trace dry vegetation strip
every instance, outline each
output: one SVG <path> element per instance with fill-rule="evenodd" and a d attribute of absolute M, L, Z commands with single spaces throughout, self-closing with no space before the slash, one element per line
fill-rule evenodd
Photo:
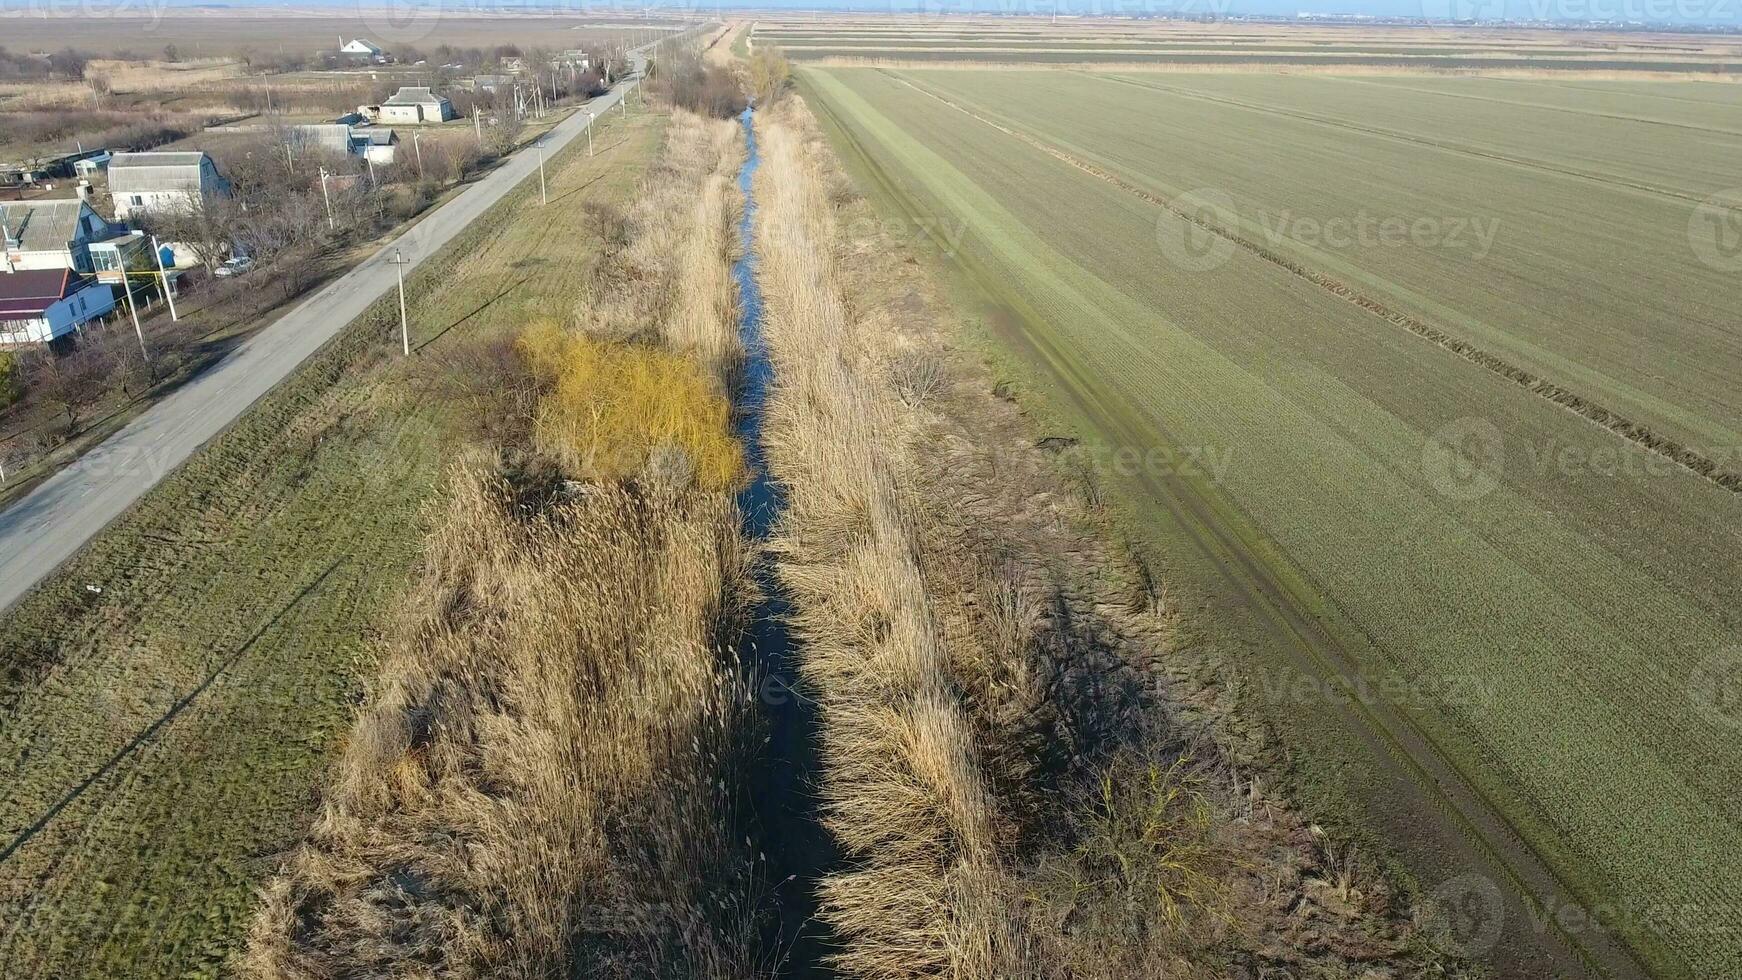
<path fill-rule="evenodd" d="M 883 238 L 845 233 L 841 219 L 865 217 L 802 108 L 784 107 L 758 123 L 764 162 L 757 176 L 759 269 L 775 378 L 765 433 L 770 464 L 790 501 L 771 544 L 781 582 L 792 598 L 804 680 L 820 711 L 823 816 L 846 858 L 819 886 L 822 915 L 837 935 L 836 967 L 854 977 L 1026 977 L 1225 976 L 1233 968 L 1341 969 L 1360 959 L 1412 969 L 1441 969 L 1430 940 L 1410 925 L 1400 895 L 1363 872 L 1361 861 L 1318 840 L 1285 804 L 1237 776 L 1210 728 L 1170 721 L 1175 709 L 1159 676 L 1172 621 L 1148 568 L 1128 552 L 1102 544 L 1106 531 L 1078 500 L 1062 493 L 1010 407 L 990 397 L 987 379 L 945 351 L 908 282 L 915 277 Z"/>
<path fill-rule="evenodd" d="M 606 242 L 596 215 L 630 199 L 662 128 L 652 116 L 625 126 L 612 116 L 594 160 L 572 150 L 549 161 L 553 205 L 540 209 L 536 187 L 520 187 L 407 282 L 417 358 L 408 368 L 395 359 L 398 308 L 391 294 L 32 595 L 0 619 L 0 885 L 0 962 L 7 977 L 218 975 L 246 932 L 257 885 L 303 830 L 320 770 L 343 734 L 395 596 L 409 575 L 440 468 L 461 436 L 493 421 L 448 381 L 450 358 L 475 368 L 478 345 L 538 315 L 564 311 Z"/>
<path fill-rule="evenodd" d="M 736 651 L 748 593 L 735 490 L 742 477 L 741 453 L 730 435 L 726 394 L 736 349 L 729 227 L 735 207 L 725 175 L 738 161 L 733 126 L 680 113 L 634 211 L 598 219 L 617 229 L 568 316 L 535 322 L 485 385 L 486 411 L 520 419 L 455 476 L 368 705 L 354 728 L 309 839 L 272 887 L 249 944 L 249 973 L 270 979 L 392 975 L 505 978 L 554 976 L 745 977 L 762 971 L 756 858 L 747 850 L 744 783 L 758 732 Z"/>

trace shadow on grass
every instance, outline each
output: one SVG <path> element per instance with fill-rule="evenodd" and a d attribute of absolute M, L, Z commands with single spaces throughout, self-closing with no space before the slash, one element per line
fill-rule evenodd
<path fill-rule="evenodd" d="M 528 274 L 507 285 L 497 293 L 470 311 L 443 327 L 433 335 L 421 341 L 412 348 L 414 353 L 419 352 L 439 340 L 453 329 L 470 320 L 524 284 L 532 276 Z"/>
<path fill-rule="evenodd" d="M 129 755 L 146 744 L 204 693 L 222 674 L 241 660 L 267 632 L 316 589 L 337 569 L 343 559 L 337 559 L 317 577 L 295 595 L 267 621 L 254 631 L 237 649 L 206 676 L 203 681 L 176 702 L 161 716 L 143 731 L 130 740 L 101 766 L 68 792 L 0 851 L 0 862 L 4 862 L 45 828 L 56 816 L 82 796 L 85 791 L 112 771 Z"/>

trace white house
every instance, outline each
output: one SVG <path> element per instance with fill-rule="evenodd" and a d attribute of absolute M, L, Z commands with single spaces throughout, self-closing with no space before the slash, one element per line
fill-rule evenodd
<path fill-rule="evenodd" d="M 217 171 L 211 159 L 203 152 L 152 151 L 148 152 L 114 154 L 109 167 L 109 189 L 113 199 L 117 219 L 126 221 L 140 215 L 168 210 L 204 198 L 229 195 L 229 184 Z"/>
<path fill-rule="evenodd" d="M 114 229 L 82 199 L 63 199 L 0 204 L 0 234 L 4 240 L 4 254 L 0 256 L 0 272 L 57 269 L 68 269 L 83 273 L 93 272 L 90 245 L 112 237 Z"/>
<path fill-rule="evenodd" d="M 397 93 L 380 105 L 377 117 L 381 123 L 416 123 L 445 121 L 456 118 L 456 114 L 448 98 L 435 95 L 428 87 L 402 87 Z"/>
<path fill-rule="evenodd" d="M 395 162 L 397 146 L 399 141 L 395 132 L 390 128 L 374 128 L 360 131 L 354 135 L 362 147 L 361 151 L 368 161 L 379 165 L 389 165 Z"/>
<path fill-rule="evenodd" d="M 364 39 L 354 39 L 340 46 L 340 53 L 346 57 L 366 58 L 372 60 L 381 59 L 384 53 L 383 49 Z"/>
<path fill-rule="evenodd" d="M 71 333 L 86 323 L 113 310 L 115 306 L 114 291 L 68 269 L 45 269 L 10 273 L 0 272 L 0 347 L 48 343 Z"/>

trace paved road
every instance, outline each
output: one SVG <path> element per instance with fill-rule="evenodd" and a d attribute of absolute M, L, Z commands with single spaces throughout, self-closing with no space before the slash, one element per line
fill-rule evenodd
<path fill-rule="evenodd" d="M 225 359 L 160 402 L 0 514 L 0 611 L 5 610 L 212 438 L 397 283 L 389 260 L 397 249 L 413 266 L 429 257 L 539 167 L 536 149 L 524 148 L 344 275 L 241 345 Z M 554 152 L 585 131 L 590 123 L 586 112 L 575 112 L 543 137 L 546 152 Z M 615 106 L 636 83 L 644 66 L 644 48 L 631 51 L 636 73 L 588 105 L 596 115 Z"/>

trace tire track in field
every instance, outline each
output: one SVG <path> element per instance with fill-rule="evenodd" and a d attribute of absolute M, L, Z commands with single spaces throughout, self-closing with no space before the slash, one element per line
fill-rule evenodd
<path fill-rule="evenodd" d="M 1556 963 L 1552 975 L 1643 978 L 1648 974 L 1632 949 L 1607 933 L 1573 935 L 1542 908 L 1584 907 L 1584 903 L 1481 789 L 1452 764 L 1438 744 L 1406 716 L 1351 695 L 1335 714 L 1389 777 L 1396 776 L 1410 813 L 1437 813 L 1446 820 L 1447 835 L 1470 848 L 1455 859 L 1492 871 L 1511 888 L 1505 916 L 1540 922 L 1557 943 L 1546 955 Z M 1335 683 L 1363 672 L 1355 644 L 1364 644 L 1395 668 L 1390 652 L 1334 597 L 1293 562 L 1279 570 L 1257 553 L 1265 548 L 1235 528 L 1251 524 L 1238 503 L 1210 495 L 1189 479 L 1148 474 L 1139 478 L 1149 495 L 1165 507 L 1203 555 L 1213 559 L 1226 585 L 1271 624 L 1297 668 Z M 1063 394 L 1084 418 L 1097 419 L 1111 437 L 1130 443 L 1147 439 L 1116 412 L 1108 411 L 1092 398 L 1093 385 L 1070 365 L 1071 358 L 1044 334 L 1001 330 L 1000 334 L 1057 371 Z M 1521 944 L 1509 932 L 1496 949 L 1517 975 L 1550 975 L 1534 957 L 1538 946 Z M 825 100 L 816 104 L 863 161 L 871 158 L 851 129 L 838 119 Z M 1431 852 L 1448 839 L 1420 833 L 1406 822 L 1389 825 L 1393 831 L 1425 842 Z M 989 271 L 960 252 L 952 258 L 971 276 L 983 281 Z M 874 163 L 871 174 L 898 202 L 904 195 Z M 1330 617 L 1314 610 L 1310 595 L 1324 599 L 1337 614 Z M 1038 312 L 1013 308 L 1012 316 L 1040 323 Z"/>
<path fill-rule="evenodd" d="M 1430 95 L 1516 107 L 1532 108 L 1569 114 L 1677 128 L 1698 132 L 1737 136 L 1742 136 L 1741 131 L 1614 113 L 1599 112 L 1543 103 L 1526 102 L 1468 93 L 1453 92 L 1373 79 L 1351 79 L 1357 83 Z M 1655 93 L 1644 93 L 1647 97 L 1706 106 L 1724 106 L 1728 104 L 1668 96 Z M 1562 88 L 1617 94 L 1611 91 L 1567 84 L 1559 81 L 1543 80 L 1547 84 Z"/>
<path fill-rule="evenodd" d="M 1536 395 L 1732 493 L 1742 494 L 1742 474 L 1725 468 L 1717 460 L 1537 374 L 1511 364 L 1488 350 L 1456 337 L 1418 317 L 1392 307 L 1331 276 L 1310 269 L 1292 259 L 1213 222 L 1103 168 L 1076 157 L 1032 135 L 1008 127 L 885 69 L 887 76 L 982 123 L 1023 142 L 1079 170 L 1115 186 L 1198 227 L 1421 338 Z"/>
<path fill-rule="evenodd" d="M 1358 133 L 1420 145 L 1447 152 L 1500 162 L 1562 176 L 1572 177 L 1700 204 L 1708 199 L 1672 189 L 1630 180 L 1616 175 L 1556 166 L 1541 161 L 1480 149 L 1457 143 L 1443 142 L 1379 127 L 1371 127 L 1301 111 L 1246 102 L 1228 97 L 1182 90 L 1129 78 L 1095 72 L 1080 72 L 1086 77 L 1213 103 L 1290 118 Z M 1726 131 L 1708 130 L 1734 138 L 1742 138 L 1742 134 Z"/>

